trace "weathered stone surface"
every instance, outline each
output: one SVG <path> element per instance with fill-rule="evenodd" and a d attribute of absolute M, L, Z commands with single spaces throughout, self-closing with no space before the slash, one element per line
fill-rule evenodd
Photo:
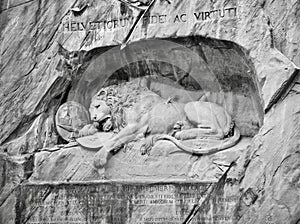
<path fill-rule="evenodd" d="M 16 210 L 15 212 L 16 196 L 14 192 L 10 194 L 3 202 L 0 207 L 0 219 L 1 223 L 14 224 L 16 219 Z"/>
<path fill-rule="evenodd" d="M 261 74 L 258 74 L 262 79 L 264 83 L 262 90 L 262 98 L 263 96 L 265 110 L 269 110 L 282 94 L 291 84 L 292 81 L 299 70 L 292 61 L 287 58 L 280 52 L 276 49 L 271 49 L 266 55 L 264 60 L 260 63 L 259 67 L 260 67 Z"/>
<path fill-rule="evenodd" d="M 151 180 L 179 180 L 204 181 L 216 182 L 224 172 L 230 163 L 236 160 L 242 152 L 250 144 L 250 140 L 245 138 L 234 147 L 219 153 L 201 157 L 188 154 L 181 151 L 171 143 L 166 141 L 161 141 L 157 143 L 155 147 L 151 150 L 150 155 L 141 155 L 139 147 L 143 142 L 136 144 L 134 148 L 129 149 L 126 151 L 122 150 L 111 157 L 104 171 L 95 169 L 92 161 L 96 152 L 83 149 L 80 147 L 73 147 L 53 152 L 42 152 L 35 154 L 35 169 L 29 181 L 33 182 L 58 181 L 84 181 L 104 179 L 140 181 Z"/>
<path fill-rule="evenodd" d="M 57 49 L 55 42 L 55 37 L 60 20 L 72 4 L 71 1 L 65 1 L 63 5 L 57 2 L 26 1 L 22 1 L 19 6 L 6 9 L 9 4 L 5 5 L 1 14 L 1 24 L 3 27 L 1 34 L 1 60 L 0 67 L 1 75 L 0 79 L 1 87 L 1 104 L 0 111 L 1 117 L 0 123 L 1 127 L 0 140 L 1 144 L 11 142 L 7 147 L 7 151 L 12 154 L 31 151 L 35 148 L 39 148 L 57 141 L 57 137 L 54 131 L 53 119 L 52 117 L 58 106 L 70 81 L 63 78 L 61 73 L 55 69 L 59 60 L 56 55 Z"/>
<path fill-rule="evenodd" d="M 1 122 L 3 126 L 0 137 L 2 143 L 12 142 L 13 146 L 7 145 L 8 151 L 15 153 L 21 150 L 29 151 L 57 142 L 57 137 L 53 128 L 53 121 L 51 113 L 59 103 L 64 91 L 68 86 L 70 81 L 61 76 L 62 72 L 56 70 L 59 59 L 57 43 L 75 46 L 75 41 L 64 42 L 60 39 L 68 35 L 62 33 L 63 23 L 59 23 L 60 19 L 66 20 L 71 17 L 82 21 L 90 15 L 97 16 L 92 6 L 86 8 L 82 15 L 76 17 L 68 11 L 76 3 L 70 2 L 59 3 L 50 1 L 40 4 L 36 1 L 15 3 L 2 3 L 1 23 L 3 30 L 1 37 L 1 81 L 3 96 L 1 110 Z M 178 14 L 186 13 L 190 19 L 185 22 L 159 25 L 149 24 L 147 30 L 148 37 L 169 37 L 193 35 L 200 35 L 234 41 L 248 50 L 258 74 L 263 75 L 258 79 L 263 79 L 267 74 L 259 70 L 259 64 L 265 57 L 272 46 L 272 42 L 281 43 L 279 49 L 278 44 L 274 45 L 297 65 L 299 60 L 297 37 L 299 22 L 296 15 L 300 4 L 296 1 L 283 1 L 282 5 L 269 1 L 243 1 L 227 3 L 222 1 L 199 3 L 190 3 L 191 5 L 179 2 L 170 5 L 162 1 L 153 8 L 153 15 L 165 14 L 172 18 Z M 209 19 L 195 23 L 194 11 L 200 12 L 224 7 L 237 7 L 237 17 L 229 17 Z M 133 15 L 137 13 L 133 9 L 125 7 L 126 11 L 122 11 L 119 2 L 115 1 L 112 7 L 111 2 L 104 1 L 96 3 L 103 7 L 103 13 L 108 5 L 114 13 L 107 14 L 110 19 L 114 15 Z M 114 35 L 121 41 L 125 31 L 120 29 L 116 34 L 112 35 L 115 31 L 107 31 L 104 39 L 107 40 Z M 147 38 L 136 31 L 133 39 Z M 35 37 L 33 43 L 25 38 L 19 39 L 20 36 Z M 12 140 L 27 135 L 26 139 L 22 138 L 17 141 Z M 28 99 L 24 104 L 19 98 Z M 72 38 L 76 37 L 79 32 L 74 32 Z M 40 136 L 51 136 L 51 138 L 45 138 Z M 269 24 L 275 25 L 272 30 Z M 32 121 L 39 119 L 41 123 Z M 17 20 L 13 18 L 22 18 L 22 20 Z M 275 35 L 271 35 L 270 28 Z M 46 134 L 33 134 L 37 132 Z M 31 142 L 27 147 L 26 142 Z M 23 60 L 19 59 L 23 54 Z M 115 41 L 110 44 L 116 45 Z M 177 32 L 178 28 L 183 30 Z M 84 34 L 85 30 L 80 32 Z"/>
<path fill-rule="evenodd" d="M 241 223 L 299 223 L 299 149 L 299 80 L 296 76 L 300 62 L 299 22 L 300 3 L 296 0 L 273 1 L 269 0 L 209 1 L 163 1 L 157 0 L 146 20 L 138 25 L 130 38 L 131 42 L 152 38 L 161 38 L 172 40 L 190 36 L 202 36 L 201 46 L 208 57 L 207 68 L 218 76 L 226 72 L 231 77 L 238 73 L 237 78 L 248 77 L 247 73 L 250 69 L 251 79 L 259 81 L 260 87 L 256 93 L 257 99 L 247 92 L 240 94 L 236 100 L 242 106 L 233 110 L 243 132 L 250 136 L 255 135 L 260 127 L 263 114 L 252 112 L 265 110 L 264 124 L 248 150 L 236 148 L 207 157 L 191 158 L 180 174 L 189 178 L 214 180 L 220 174 L 216 169 L 226 167 L 230 161 L 236 159 L 235 150 L 240 157 L 236 168 L 230 173 L 233 189 L 227 186 L 223 191 L 242 196 L 236 208 L 236 222 Z M 87 66 L 95 63 L 97 57 L 121 42 L 129 30 L 129 26 L 99 32 L 75 31 L 66 31 L 66 21 L 77 21 L 85 23 L 74 23 L 72 30 L 87 26 L 86 21 L 112 20 L 128 16 L 137 16 L 138 11 L 117 1 L 79 1 L 5 0 L 0 2 L 0 151 L 5 155 L 1 161 L 2 169 L 0 196 L 0 223 L 15 223 L 15 203 L 19 202 L 13 190 L 21 181 L 29 178 L 31 172 L 35 172 L 30 180 L 55 181 L 88 180 L 102 178 L 102 173 L 93 169 L 89 159 L 95 154 L 78 148 L 61 149 L 55 152 L 37 152 L 40 148 L 57 149 L 54 145 L 64 143 L 55 130 L 54 116 L 58 107 L 68 99 L 76 99 L 87 106 L 90 98 L 100 86 L 96 81 L 89 94 L 81 88 L 83 74 L 96 71 Z M 164 165 L 174 162 L 182 163 L 185 156 L 179 154 L 180 159 L 170 158 L 163 158 L 165 151 L 156 148 L 148 158 L 133 152 L 116 154 L 108 165 L 106 176 L 119 178 L 123 172 L 131 170 L 129 165 L 125 167 L 120 163 L 125 155 L 132 155 L 125 164 L 135 158 L 140 162 L 157 162 L 158 166 L 144 171 L 149 173 L 159 171 L 164 175 L 161 169 L 167 169 Z M 167 75 L 173 67 L 162 63 L 147 62 L 141 65 L 137 63 L 123 68 L 114 74 L 146 71 L 145 67 L 155 65 L 159 75 Z M 35 169 L 9 162 L 11 157 L 22 154 L 30 164 L 31 153 L 35 154 Z M 227 105 L 233 105 L 232 95 L 226 93 Z M 186 45 L 194 51 L 198 51 L 199 47 L 192 42 Z M 236 51 L 227 48 L 224 40 L 231 41 L 227 44 L 237 46 Z M 175 64 L 185 67 L 185 61 L 174 58 Z M 243 85 L 243 80 L 238 80 L 239 90 L 250 87 Z M 227 83 L 223 83 L 223 88 L 234 83 L 237 79 L 230 79 Z M 208 98 L 217 101 L 221 98 L 210 93 Z M 244 138 L 241 142 L 243 149 L 248 145 L 248 140 Z M 167 96 L 174 91 L 171 87 L 163 94 Z M 223 8 L 227 9 L 223 18 L 219 13 Z M 173 175 L 176 170 L 174 165 L 169 171 Z M 155 84 L 152 89 L 160 89 L 159 84 Z M 113 21 L 106 26 L 116 26 Z M 99 66 L 97 70 L 102 71 L 103 67 Z M 130 44 L 123 50 L 130 49 Z M 111 57 L 109 63 L 116 59 Z M 76 6 L 80 9 L 76 14 Z M 232 61 L 226 64 L 227 59 Z M 224 101 L 218 104 L 225 105 Z"/>
<path fill-rule="evenodd" d="M 275 109 L 267 114 L 265 118 L 265 122 L 260 132 L 254 139 L 254 143 L 251 148 L 251 155 L 248 159 L 246 170 L 242 179 L 241 186 L 242 196 L 239 204 L 237 213 L 238 223 L 264 223 L 268 222 L 279 223 L 295 223 L 299 222 L 300 207 L 299 206 L 299 165 L 299 152 L 300 136 L 299 125 L 300 121 L 299 112 L 300 101 L 298 88 L 300 75 L 298 74 L 289 94 Z"/>
<path fill-rule="evenodd" d="M 262 6 L 267 7 L 269 4 L 274 8 L 273 4 L 267 2 L 255 2 L 250 7 L 250 2 L 244 1 L 246 2 L 233 3 L 230 5 L 226 5 L 226 7 L 239 5 L 237 17 L 231 18 L 225 18 L 223 19 L 217 18 L 210 20 L 202 21 L 204 26 L 200 28 L 194 29 L 193 35 L 197 34 L 204 35 L 207 30 L 208 32 L 208 36 L 231 40 L 235 41 L 250 50 L 250 55 L 256 60 L 262 60 L 263 56 L 260 56 L 260 52 L 265 52 L 269 49 L 267 44 L 267 40 L 265 40 L 269 35 L 264 34 L 268 34 L 269 30 L 267 28 L 267 21 L 266 26 L 262 26 L 262 24 L 256 24 L 256 21 L 260 22 L 264 16 L 263 12 L 265 11 L 260 8 Z M 10 9 L 5 9 L 10 6 L 3 3 L 3 10 L 5 10 L 1 15 L 4 19 L 2 20 L 7 22 L 7 29 L 5 37 L 3 35 L 3 46 L 8 46 L 7 50 L 3 50 L 4 54 L 2 58 L 9 59 L 6 55 L 10 55 L 14 50 L 14 46 L 17 44 L 18 40 L 17 38 L 10 38 L 12 35 L 23 27 L 30 28 L 30 18 L 33 20 L 29 12 L 25 10 L 23 14 L 21 9 L 24 5 L 24 9 L 30 9 L 32 10 L 39 7 L 44 9 L 42 10 L 35 10 L 43 16 L 41 20 L 38 24 L 41 26 L 45 26 L 47 30 L 51 30 L 53 35 L 47 35 L 53 37 L 47 45 L 47 40 L 45 45 L 48 47 L 52 47 L 51 43 L 55 43 L 55 37 L 56 26 L 58 29 L 58 25 L 57 21 L 66 13 L 68 8 L 71 8 L 71 2 L 70 4 L 66 2 L 63 7 L 49 2 L 47 6 L 39 5 L 35 2 L 27 3 L 22 6 Z M 16 112 L 21 109 L 16 101 L 18 109 L 11 111 L 15 111 L 15 114 L 11 113 L 3 113 L 2 119 L 4 123 L 5 120 L 9 120 L 11 124 L 8 128 L 9 130 L 4 129 L 1 133 L 6 133 L 3 137 L 2 141 L 9 142 L 15 138 L 20 135 L 25 135 L 24 131 L 19 131 L 18 125 L 25 127 L 29 120 L 28 126 L 32 123 L 32 119 L 35 119 L 36 114 L 39 114 L 38 107 L 34 112 L 26 109 L 19 112 L 19 116 Z M 1 73 L 6 75 L 2 77 L 2 83 L 7 83 L 3 86 L 8 89 L 8 91 L 4 90 L 8 94 L 3 100 L 4 105 L 9 105 L 8 102 L 17 95 L 10 96 L 9 91 L 11 90 L 11 86 L 17 86 L 21 84 L 14 82 L 11 74 L 25 74 L 29 72 L 23 72 L 27 66 L 33 67 L 34 63 L 27 61 L 31 57 L 27 57 L 26 60 L 22 60 L 23 65 L 19 66 L 15 64 L 11 67 L 8 66 L 9 64 L 2 60 L 3 69 Z M 46 57 L 42 57 L 43 53 L 49 55 L 48 57 L 51 58 L 53 54 L 50 52 L 56 52 L 57 48 L 53 45 L 53 49 L 42 51 L 42 53 L 37 59 L 37 63 L 41 63 L 41 65 L 35 67 L 32 72 L 35 74 L 50 74 L 54 83 L 56 76 L 52 74 L 55 69 L 58 61 L 52 63 L 47 67 L 45 63 L 49 60 L 41 60 Z M 190 7 L 189 9 L 181 3 L 177 3 L 176 5 L 174 13 L 172 11 L 172 16 L 176 15 L 180 12 L 189 14 L 189 16 L 195 18 L 194 12 L 191 12 L 190 9 L 197 9 L 196 11 L 202 12 L 210 3 L 203 4 L 198 4 L 202 7 Z M 38 98 L 35 96 L 41 96 L 45 95 L 41 92 L 33 95 L 32 100 L 29 96 L 28 101 L 28 108 L 33 108 L 41 102 L 41 104 L 48 105 L 40 100 L 46 98 L 52 98 L 47 96 Z M 193 22 L 189 22 L 190 26 L 185 26 L 179 25 L 175 23 L 169 24 L 162 31 L 160 27 L 153 24 L 149 26 L 153 29 L 159 29 L 162 34 L 164 30 L 173 30 L 169 27 L 173 27 L 175 30 L 179 28 L 184 30 L 186 27 L 193 26 Z M 29 147 L 34 146 L 31 148 L 41 147 L 45 144 L 51 144 L 45 139 L 41 139 L 37 140 L 34 136 L 26 138 L 28 139 L 23 141 L 29 142 L 31 138 L 33 142 Z M 55 142 L 57 138 L 55 137 L 55 133 L 51 130 L 53 126 L 51 124 L 51 117 L 48 123 L 42 120 L 42 124 L 50 123 L 50 125 L 42 128 L 42 132 L 46 132 L 45 136 L 53 136 L 50 142 Z M 22 17 L 24 22 L 23 26 L 19 22 L 14 24 L 13 20 L 9 19 L 9 13 L 13 13 L 16 15 L 19 13 Z M 26 90 L 19 88 L 15 94 L 18 94 L 24 96 L 28 93 L 26 93 L 27 90 L 29 95 L 30 93 L 29 89 L 33 89 L 37 86 L 33 82 L 28 86 L 27 86 Z M 167 7 L 173 7 L 173 5 L 169 5 L 166 3 L 162 3 L 160 6 L 161 14 L 171 10 Z M 297 6 L 297 2 L 290 4 L 284 4 L 285 8 L 280 10 L 286 11 L 288 15 L 289 10 L 294 10 L 298 7 L 290 7 L 289 5 Z M 95 11 L 91 10 L 91 13 L 87 8 L 84 13 L 75 19 L 85 20 L 83 19 L 86 18 L 86 14 L 95 14 Z M 49 20 L 47 16 L 50 16 L 53 11 L 55 7 L 61 9 L 56 14 L 55 20 Z M 226 27 L 234 27 L 233 31 L 225 38 L 227 34 L 224 25 L 226 21 Z M 224 4 L 222 1 L 216 3 L 210 7 L 218 9 Z M 257 25 L 256 29 L 254 29 L 250 32 L 245 28 L 251 26 L 245 24 Z M 37 48 L 29 48 L 25 46 L 30 43 L 23 43 L 24 49 L 29 49 L 31 55 L 31 51 L 35 52 Z M 38 35 L 39 39 L 43 39 L 43 33 L 39 32 L 43 29 L 39 29 Z M 47 76 L 39 81 L 41 83 L 48 81 Z M 40 71 L 35 68 L 47 68 L 46 72 Z M 29 29 L 21 30 L 25 33 L 34 32 Z M 40 85 L 41 91 L 45 90 L 49 87 Z M 40 125 L 35 123 L 34 123 L 32 132 L 38 128 L 35 127 Z M 19 79 L 23 81 L 34 74 L 30 74 L 24 78 Z M 25 50 L 18 49 L 17 54 L 21 54 Z M 55 91 L 59 90 L 63 90 L 65 88 L 60 88 L 56 85 Z M 27 148 L 25 143 L 23 143 L 24 147 L 21 146 L 12 148 L 23 148 Z M 259 39 L 263 40 L 258 46 L 258 41 L 254 42 L 255 40 Z M 22 71 L 16 71 L 14 70 L 22 66 Z M 37 41 L 37 44 L 41 45 L 44 43 L 41 41 Z M 18 129 L 15 134 L 12 135 L 10 134 L 16 129 Z M 62 92 L 60 91 L 51 95 L 58 95 Z M 16 44 L 9 44 L 12 40 L 16 42 Z M 74 44 L 74 41 L 69 41 L 64 44 L 70 43 Z M 119 7 L 111 7 L 117 10 L 115 13 L 120 12 L 116 9 Z M 21 114 L 28 116 L 23 116 L 22 121 L 20 118 Z M 63 24 L 61 24 L 58 30 L 62 29 Z M 8 145 L 9 151 L 14 151 Z M 257 35 L 258 30 L 263 34 Z M 47 106 L 44 106 L 43 112 L 46 110 Z M 220 26 L 223 29 L 215 29 Z M 62 35 L 62 33 L 57 33 L 58 36 Z M 70 14 L 71 18 L 76 18 L 75 17 Z M 130 14 L 131 9 L 126 13 Z M 103 2 L 98 4 L 108 4 Z M 155 13 L 155 11 L 160 9 L 153 9 Z M 272 7 L 268 11 L 272 11 Z M 109 35 L 105 38 L 109 39 Z M 68 82 L 62 84 L 67 85 Z M 47 20 L 47 23 L 42 22 Z M 74 32 L 74 35 L 79 32 Z M 255 9 L 258 11 L 251 11 Z M 34 26 L 35 22 L 31 24 Z M 12 108 L 13 104 L 9 106 Z M 3 112 L 8 111 L 4 109 Z M 165 7 L 166 9 L 161 8 L 161 7 Z M 298 25 L 297 21 L 294 22 Z M 34 36 L 29 34 L 28 36 Z M 164 36 L 168 36 L 166 33 Z M 6 49 L 5 47 L 0 49 Z M 13 62 L 10 60 L 10 64 Z M 56 104 L 60 104 L 57 101 Z M 33 102 L 34 106 L 31 106 Z M 35 116 L 31 115 L 35 113 Z M 115 4 L 118 5 L 117 1 Z M 257 19 L 254 21 L 253 18 Z M 29 21 L 28 24 L 25 22 Z M 250 16 L 253 14 L 255 16 Z M 16 143 L 14 141 L 14 146 Z M 262 27 L 263 29 L 258 28 Z M 57 55 L 54 57 L 57 58 Z M 51 24 L 53 24 L 51 28 Z M 21 63 L 20 61 L 17 63 Z M 59 77 L 56 79 L 60 79 Z M 49 84 L 50 82 L 46 82 Z M 27 122 L 24 120 L 28 120 Z M 9 134 L 11 137 L 9 138 Z"/>
<path fill-rule="evenodd" d="M 58 222 L 69 223 L 114 223 L 118 224 L 133 223 L 155 223 L 159 224 L 168 223 L 183 223 L 193 209 L 194 204 L 202 197 L 207 197 L 209 189 L 213 186 L 209 183 L 178 183 L 142 184 L 103 182 L 105 183 L 85 184 L 77 184 L 71 185 L 67 184 L 53 185 L 26 185 L 19 188 L 18 191 L 19 199 L 16 204 L 17 215 L 16 224 L 27 222 L 31 224 L 37 223 L 41 224 Z M 235 195 L 227 195 L 221 190 L 215 189 L 213 197 L 210 198 L 208 206 L 199 212 L 192 223 L 207 223 L 211 224 L 220 222 L 225 223 L 231 223 L 232 219 L 233 208 L 237 198 Z"/>
<path fill-rule="evenodd" d="M 28 179 L 32 173 L 33 157 L 30 158 L 25 156 L 14 157 L 12 158 L 6 155 L 2 154 L 0 156 L 0 223 L 6 223 L 11 224 L 15 223 L 15 208 L 16 196 L 15 194 L 18 187 L 23 181 Z"/>

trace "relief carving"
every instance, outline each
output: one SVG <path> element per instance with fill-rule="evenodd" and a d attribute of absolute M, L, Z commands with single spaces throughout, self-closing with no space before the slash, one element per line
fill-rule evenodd
<path fill-rule="evenodd" d="M 89 125 L 90 121 L 88 112 L 83 105 L 73 101 L 69 101 L 60 106 L 61 107 L 57 110 L 55 118 L 56 128 L 56 129 L 59 134 L 64 140 L 69 142 L 74 140 L 74 138 L 78 137 L 79 130 L 86 129 Z"/>
<path fill-rule="evenodd" d="M 140 83 L 129 83 L 113 85 L 103 88 L 92 98 L 89 110 L 92 124 L 87 125 L 79 131 L 73 129 L 73 135 L 76 139 L 77 143 L 83 147 L 93 150 L 99 150 L 95 156 L 94 165 L 98 168 L 104 167 L 110 154 L 115 153 L 122 148 L 127 147 L 137 141 L 144 141 L 140 149 L 142 154 L 149 154 L 153 146 L 160 140 L 166 140 L 171 142 L 181 151 L 197 155 L 205 155 L 217 152 L 233 146 L 237 143 L 240 137 L 240 133 L 230 116 L 223 107 L 211 102 L 206 102 L 201 100 L 184 103 L 178 102 L 173 98 L 165 99 L 152 91 Z M 184 143 L 191 140 L 194 141 L 193 147 Z M 99 135 L 95 136 L 95 134 L 104 133 L 100 141 Z"/>

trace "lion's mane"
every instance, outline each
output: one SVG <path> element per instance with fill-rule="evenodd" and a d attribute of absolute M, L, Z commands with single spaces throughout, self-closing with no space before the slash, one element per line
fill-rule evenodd
<path fill-rule="evenodd" d="M 131 108 L 134 104 L 138 102 L 141 96 L 147 93 L 148 95 L 151 91 L 152 95 L 154 93 L 147 88 L 142 86 L 137 83 L 132 83 L 128 82 L 117 85 L 111 85 L 107 87 L 101 88 L 97 95 L 93 97 L 92 101 L 96 96 L 97 99 L 105 101 L 106 103 L 111 109 L 113 128 L 115 132 L 118 132 L 127 125 L 126 117 L 125 114 L 127 109 Z"/>

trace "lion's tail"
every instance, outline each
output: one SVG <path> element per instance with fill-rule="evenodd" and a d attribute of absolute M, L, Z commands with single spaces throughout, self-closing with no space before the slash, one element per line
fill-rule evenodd
<path fill-rule="evenodd" d="M 161 135 L 158 140 L 168 140 L 174 143 L 177 147 L 186 152 L 191 154 L 202 155 L 212 154 L 226 149 L 236 145 L 240 138 L 240 133 L 238 128 L 236 126 L 234 129 L 234 135 L 230 137 L 220 141 L 220 143 L 214 146 L 213 146 L 206 148 L 194 148 L 187 146 L 175 138 L 169 135 Z"/>

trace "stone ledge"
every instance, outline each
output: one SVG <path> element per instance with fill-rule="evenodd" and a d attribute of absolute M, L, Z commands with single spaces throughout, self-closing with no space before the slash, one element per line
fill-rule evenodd
<path fill-rule="evenodd" d="M 242 138 L 240 142 L 235 146 L 229 149 L 211 155 L 199 157 L 181 152 L 173 154 L 168 153 L 179 150 L 173 144 L 163 141 L 152 149 L 150 156 L 140 154 L 140 152 L 136 147 L 126 152 L 120 151 L 110 158 L 104 173 L 94 168 L 92 162 L 96 152 L 86 150 L 80 147 L 73 147 L 53 152 L 40 152 L 35 155 L 35 160 L 34 171 L 29 182 L 50 182 L 54 181 L 81 182 L 98 181 L 102 179 L 111 180 L 119 180 L 139 182 L 158 181 L 168 182 L 169 180 L 201 182 L 216 182 L 226 169 L 231 162 L 236 160 L 239 156 L 240 152 L 245 150 L 251 142 L 251 138 Z"/>

